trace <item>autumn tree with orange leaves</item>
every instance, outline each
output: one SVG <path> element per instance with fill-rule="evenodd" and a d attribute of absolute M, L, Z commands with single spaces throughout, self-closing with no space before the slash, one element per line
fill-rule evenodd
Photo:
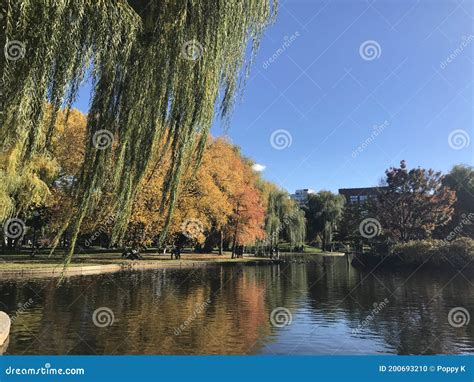
<path fill-rule="evenodd" d="M 153 159 L 140 186 L 136 191 L 129 222 L 123 245 L 138 245 L 142 246 L 159 245 L 165 231 L 164 244 L 174 244 L 178 240 L 185 240 L 187 244 L 206 252 L 211 252 L 216 246 L 222 255 L 224 247 L 234 250 L 237 245 L 250 245 L 264 238 L 265 213 L 270 192 L 275 186 L 264 180 L 252 168 L 252 162 L 241 154 L 239 148 L 223 138 L 208 138 L 200 164 L 196 161 L 184 169 L 171 221 L 167 227 L 165 212 L 167 206 L 162 204 L 162 195 L 166 181 L 166 175 L 173 162 L 170 151 L 165 150 L 167 140 L 165 135 L 159 145 L 164 147 L 156 152 L 167 153 Z M 45 206 L 51 216 L 46 235 L 50 239 L 61 229 L 71 211 L 76 181 L 80 173 L 84 159 L 86 140 L 86 116 L 74 108 L 68 116 L 60 112 L 57 121 L 52 142 L 54 158 L 58 168 L 56 179 L 51 188 L 51 194 Z M 106 187 L 96 197 L 95 201 L 81 228 L 79 244 L 84 246 L 84 241 L 92 245 L 106 245 L 107 240 L 91 243 L 87 240 L 99 227 L 103 238 L 109 236 L 114 221 L 110 209 L 111 202 Z M 63 236 L 65 246 L 68 235 L 67 230 Z M 189 153 L 196 152 L 192 146 Z"/>
<path fill-rule="evenodd" d="M 172 219 L 167 231 L 167 243 L 172 244 L 177 236 L 184 234 L 190 242 L 199 246 L 209 240 L 211 249 L 216 244 L 222 254 L 224 241 L 231 242 L 233 247 L 239 244 L 250 244 L 263 236 L 264 208 L 259 191 L 256 186 L 257 176 L 253 171 L 250 164 L 242 157 L 237 148 L 224 139 L 215 139 L 209 138 L 199 169 L 195 171 L 192 167 L 187 168 L 182 181 Z M 160 158 L 160 166 L 152 167 L 135 201 L 128 233 L 138 241 L 149 244 L 157 241 L 159 234 L 163 231 L 165 221 L 159 200 L 156 196 L 162 192 L 165 180 L 166 165 L 169 165 L 170 158 Z"/>

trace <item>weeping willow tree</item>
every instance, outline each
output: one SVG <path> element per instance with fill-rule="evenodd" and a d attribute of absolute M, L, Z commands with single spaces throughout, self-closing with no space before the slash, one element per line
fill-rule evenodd
<path fill-rule="evenodd" d="M 267 236 L 267 243 L 272 247 L 277 246 L 281 238 L 287 239 L 292 246 L 301 246 L 304 242 L 306 231 L 306 227 L 304 211 L 302 211 L 294 201 L 290 199 L 288 193 L 284 191 L 275 189 L 270 192 L 268 198 L 268 204 L 265 223 L 265 228 Z"/>
<path fill-rule="evenodd" d="M 277 0 L 6 0 L 3 12 L 5 54 L 0 66 L 1 71 L 3 112 L 0 116 L 0 148 L 5 160 L 0 169 L 0 221 L 20 212 L 13 200 L 22 184 L 17 179 L 27 171 L 34 171 L 32 164 L 38 156 L 49 158 L 56 116 L 62 108 L 69 109 L 77 96 L 81 83 L 88 78 L 92 84 L 87 125 L 87 144 L 84 164 L 75 189 L 75 205 L 67 222 L 58 234 L 58 238 L 69 227 L 72 233 L 68 261 L 72 255 L 78 233 L 85 216 L 95 207 L 105 187 L 113 195 L 112 205 L 116 218 L 111 242 L 120 242 L 126 229 L 134 197 L 152 157 L 164 156 L 164 151 L 171 153 L 172 164 L 167 174 L 165 189 L 162 196 L 162 207 L 169 223 L 176 199 L 180 177 L 192 153 L 202 153 L 213 118 L 217 114 L 224 118 L 228 117 L 236 95 L 243 85 L 263 32 L 275 16 Z M 49 190 L 41 184 L 35 184 L 35 193 L 46 194 Z M 51 108 L 48 118 L 44 118 L 46 108 Z M 166 145 L 156 144 L 166 139 Z"/>

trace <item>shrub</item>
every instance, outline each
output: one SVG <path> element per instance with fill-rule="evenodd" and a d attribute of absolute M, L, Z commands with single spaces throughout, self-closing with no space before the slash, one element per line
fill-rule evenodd
<path fill-rule="evenodd" d="M 443 246 L 440 247 L 439 250 L 444 257 L 453 265 L 461 268 L 467 265 L 474 266 L 474 240 L 470 238 L 466 237 L 462 237 L 449 242 Z"/>
<path fill-rule="evenodd" d="M 462 237 L 452 241 L 434 240 L 420 240 L 397 244 L 392 247 L 390 254 L 391 257 L 396 257 L 399 259 L 394 259 L 396 263 L 400 263 L 400 265 L 408 265 L 417 266 L 423 264 L 428 264 L 434 266 L 450 265 L 458 268 L 462 268 L 466 266 L 474 266 L 474 240 L 466 237 Z"/>

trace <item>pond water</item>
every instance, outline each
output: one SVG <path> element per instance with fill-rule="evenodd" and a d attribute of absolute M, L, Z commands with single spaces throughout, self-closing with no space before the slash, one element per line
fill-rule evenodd
<path fill-rule="evenodd" d="M 466 313 L 474 314 L 474 278 L 472 274 L 420 270 L 416 272 L 361 271 L 352 267 L 345 257 L 321 257 L 317 261 L 301 264 L 217 266 L 203 269 L 138 271 L 70 278 L 57 288 L 57 280 L 0 281 L 0 309 L 12 315 L 13 321 L 7 354 L 384 354 L 454 354 L 474 352 L 474 317 L 466 324 Z M 457 308 L 457 313 L 451 322 L 458 328 L 451 325 L 448 318 L 452 308 Z"/>

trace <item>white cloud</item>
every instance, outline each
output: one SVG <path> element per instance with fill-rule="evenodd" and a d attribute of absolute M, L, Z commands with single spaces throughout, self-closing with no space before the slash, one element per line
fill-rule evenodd
<path fill-rule="evenodd" d="M 261 172 L 265 170 L 266 168 L 266 166 L 261 164 L 255 163 L 254 165 L 253 163 L 252 169 L 257 172 Z"/>

